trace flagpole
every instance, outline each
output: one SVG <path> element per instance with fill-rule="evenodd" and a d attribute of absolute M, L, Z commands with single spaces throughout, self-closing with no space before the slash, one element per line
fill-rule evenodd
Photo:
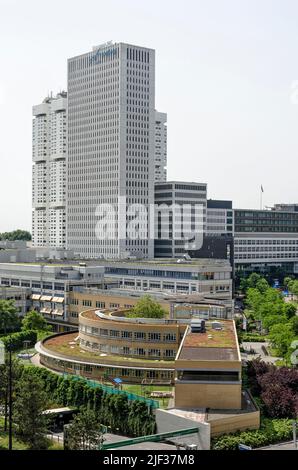
<path fill-rule="evenodd" d="M 263 208 L 262 202 L 263 192 L 263 188 L 261 184 L 260 193 L 260 210 L 264 209 Z"/>

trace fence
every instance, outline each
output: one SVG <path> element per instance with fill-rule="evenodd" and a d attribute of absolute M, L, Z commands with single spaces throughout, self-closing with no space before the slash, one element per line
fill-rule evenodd
<path fill-rule="evenodd" d="M 122 395 L 126 396 L 129 401 L 139 400 L 146 403 L 148 407 L 155 409 L 159 407 L 159 401 L 151 399 L 146 398 L 140 395 L 139 395 L 105 385 L 89 379 L 85 378 L 81 376 L 75 376 L 70 374 L 64 373 L 63 376 L 69 378 L 73 380 L 82 380 L 86 383 L 93 388 L 100 388 L 104 392 L 109 394 Z"/>

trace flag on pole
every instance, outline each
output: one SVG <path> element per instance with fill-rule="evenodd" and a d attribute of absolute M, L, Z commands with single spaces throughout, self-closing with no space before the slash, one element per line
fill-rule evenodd
<path fill-rule="evenodd" d="M 263 194 L 264 190 L 262 184 L 261 187 L 261 191 Z"/>

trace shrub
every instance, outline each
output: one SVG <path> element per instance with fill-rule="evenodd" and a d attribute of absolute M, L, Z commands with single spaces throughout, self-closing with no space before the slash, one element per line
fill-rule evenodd
<path fill-rule="evenodd" d="M 255 359 L 255 360 L 250 361 L 247 363 L 246 374 L 248 381 L 248 385 L 253 395 L 259 396 L 261 392 L 261 387 L 259 383 L 258 377 L 264 374 L 269 371 L 270 365 L 259 359 Z"/>
<path fill-rule="evenodd" d="M 239 444 L 244 444 L 252 447 L 253 448 L 261 447 L 278 442 L 289 440 L 292 436 L 292 421 L 289 419 L 272 419 L 264 418 L 261 425 L 260 430 L 239 432 L 228 435 L 220 436 L 212 439 L 212 443 L 211 448 L 214 450 L 238 450 Z"/>
<path fill-rule="evenodd" d="M 297 394 L 298 384 L 298 369 L 284 367 L 278 368 L 274 365 L 270 365 L 259 359 L 248 362 L 246 372 L 247 384 L 253 394 L 262 399 L 262 410 L 266 416 L 274 418 L 291 418 L 295 417 L 298 411 L 298 398 Z"/>
<path fill-rule="evenodd" d="M 29 330 L 27 331 L 23 331 L 15 333 L 13 333 L 10 335 L 5 336 L 1 338 L 6 348 L 8 351 L 11 343 L 11 349 L 12 351 L 16 351 L 22 349 L 24 346 L 24 341 L 29 341 L 33 345 L 36 343 L 37 339 L 37 335 L 36 331 Z"/>
<path fill-rule="evenodd" d="M 298 369 L 283 367 L 277 368 L 273 366 L 262 375 L 259 374 L 259 379 L 258 379 L 262 389 L 270 388 L 272 384 L 277 383 L 284 387 L 289 388 L 294 392 L 298 390 Z"/>
<path fill-rule="evenodd" d="M 266 342 L 267 338 L 258 334 L 248 333 L 243 333 L 241 336 L 241 341 L 244 342 Z"/>
<path fill-rule="evenodd" d="M 282 385 L 282 384 L 273 382 L 270 387 L 266 387 L 264 391 L 261 394 L 261 398 L 264 404 L 264 411 L 267 416 L 274 418 L 286 418 L 290 417 L 295 418 L 298 411 L 298 398 L 296 394 L 288 387 Z"/>

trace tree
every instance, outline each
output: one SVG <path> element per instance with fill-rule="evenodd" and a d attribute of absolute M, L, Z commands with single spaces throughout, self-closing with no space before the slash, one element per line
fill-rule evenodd
<path fill-rule="evenodd" d="M 149 295 L 144 295 L 137 303 L 132 309 L 128 316 L 139 318 L 137 317 L 152 318 L 164 318 L 166 315 L 166 311 L 162 308 L 160 304 L 152 299 Z"/>
<path fill-rule="evenodd" d="M 30 232 L 24 230 L 19 229 L 9 232 L 0 233 L 0 240 L 7 240 L 11 241 L 22 240 L 29 241 L 31 240 L 31 236 Z"/>
<path fill-rule="evenodd" d="M 90 409 L 86 409 L 82 408 L 79 414 L 76 415 L 70 424 L 66 427 L 64 437 L 64 441 L 65 449 L 72 450 L 86 450 L 97 449 L 103 441 L 103 435 L 101 430 L 101 426 L 97 416 L 94 411 Z"/>
<path fill-rule="evenodd" d="M 298 388 L 298 369 L 294 368 L 283 367 L 279 367 L 271 366 L 268 371 L 261 375 L 259 373 L 258 378 L 260 385 L 263 390 L 270 389 L 272 384 L 278 384 L 283 387 L 288 388 L 293 392 L 297 392 Z"/>
<path fill-rule="evenodd" d="M 270 331 L 271 327 L 275 325 L 276 324 L 283 325 L 281 324 L 286 324 L 288 321 L 287 317 L 284 315 L 278 315 L 274 314 L 270 315 L 270 314 L 265 316 L 262 322 L 262 324 L 265 329 Z"/>
<path fill-rule="evenodd" d="M 296 305 L 295 305 L 291 303 L 284 303 L 283 309 L 284 313 L 288 319 L 295 317 L 297 309 Z"/>
<path fill-rule="evenodd" d="M 111 427 L 112 430 L 128 436 L 153 434 L 155 430 L 155 416 L 152 408 L 148 410 L 148 405 L 142 401 L 138 400 L 129 401 L 127 396 L 110 394 L 103 390 L 99 384 L 97 388 L 81 379 L 77 380 L 73 378 L 65 378 L 40 367 L 31 366 L 23 369 L 22 377 L 32 376 L 41 380 L 48 399 L 52 402 L 65 406 L 70 405 L 77 406 L 81 405 L 85 408 L 93 410 L 97 417 L 98 421 L 104 425 Z M 86 383 L 82 388 L 80 383 Z M 77 383 L 79 386 L 73 386 Z"/>
<path fill-rule="evenodd" d="M 6 335 L 8 331 L 14 331 L 18 329 L 20 325 L 20 320 L 17 313 L 17 308 L 16 308 L 13 300 L 0 300 L 0 330 Z"/>
<path fill-rule="evenodd" d="M 285 288 L 289 289 L 289 286 L 292 281 L 293 281 L 293 277 L 289 276 L 288 276 L 284 278 L 283 284 Z"/>
<path fill-rule="evenodd" d="M 257 284 L 262 278 L 262 276 L 257 273 L 251 273 L 247 280 L 247 284 L 248 288 L 256 288 Z"/>
<path fill-rule="evenodd" d="M 298 399 L 297 395 L 298 383 L 298 370 L 294 368 L 282 367 L 276 367 L 275 365 L 266 363 L 258 358 L 257 360 L 249 361 L 247 365 L 246 374 L 248 381 L 249 388 L 254 395 L 261 397 L 263 404 L 263 410 L 267 416 L 275 418 L 293 418 L 298 411 Z"/>
<path fill-rule="evenodd" d="M 6 363 L 0 366 L 0 402 L 4 409 L 4 431 L 7 431 L 8 407 L 8 397 L 9 375 L 9 366 L 7 360 Z M 15 393 L 16 385 L 20 379 L 23 371 L 24 367 L 17 359 L 12 359 L 12 380 L 13 400 L 15 397 Z"/>
<path fill-rule="evenodd" d="M 261 399 L 263 400 L 265 407 L 264 409 L 267 416 L 274 418 L 295 418 L 298 411 L 298 402 L 296 394 L 289 388 L 284 386 L 279 383 L 270 383 L 270 386 L 265 389 L 261 394 Z"/>
<path fill-rule="evenodd" d="M 294 335 L 298 337 L 298 317 L 296 316 L 290 319 L 292 320 L 290 322 L 292 326 L 292 328 Z"/>
<path fill-rule="evenodd" d="M 248 309 L 245 313 L 247 318 L 251 318 L 254 320 L 261 320 L 263 326 L 269 333 L 269 337 L 272 343 L 275 347 L 279 356 L 280 356 L 289 364 L 291 353 L 291 344 L 297 334 L 297 318 L 296 314 L 297 308 L 295 304 L 291 303 L 286 303 L 280 291 L 269 286 L 265 279 L 259 279 L 255 276 L 250 280 L 251 285 L 255 283 L 256 287 L 251 287 L 247 289 L 245 302 Z M 298 281 L 287 280 L 292 289 L 296 289 L 295 284 L 296 282 L 298 291 Z"/>
<path fill-rule="evenodd" d="M 241 292 L 245 293 L 249 286 L 248 287 L 248 282 L 247 277 L 245 277 L 243 273 L 237 273 L 236 271 L 235 276 L 235 284 L 237 287 L 238 285 Z"/>
<path fill-rule="evenodd" d="M 259 396 L 261 392 L 261 387 L 259 381 L 259 377 L 264 375 L 265 374 L 269 371 L 271 366 L 267 363 L 263 361 L 259 358 L 255 359 L 247 362 L 246 374 L 248 379 L 250 391 L 251 391 L 253 395 Z"/>
<path fill-rule="evenodd" d="M 291 322 L 287 323 L 277 323 L 270 328 L 269 337 L 272 343 L 277 350 L 277 354 L 282 357 L 286 356 L 290 348 L 292 342 L 295 338 Z"/>
<path fill-rule="evenodd" d="M 51 331 L 51 326 L 47 324 L 47 323 L 43 315 L 38 312 L 34 310 L 27 313 L 22 321 L 22 330 L 44 331 Z"/>
<path fill-rule="evenodd" d="M 33 374 L 25 374 L 19 382 L 16 392 L 16 398 L 14 406 L 14 421 L 17 427 L 17 432 L 23 442 L 27 443 L 30 450 L 48 449 L 49 443 L 46 437 L 47 427 L 47 420 L 46 416 L 43 412 L 47 406 L 47 398 L 42 380 Z"/>
<path fill-rule="evenodd" d="M 295 295 L 298 295 L 298 282 L 297 280 L 293 280 L 288 283 L 288 288 L 291 293 Z"/>
<path fill-rule="evenodd" d="M 264 294 L 267 290 L 269 287 L 269 285 L 265 278 L 260 278 L 256 283 L 256 289 L 262 294 Z"/>

